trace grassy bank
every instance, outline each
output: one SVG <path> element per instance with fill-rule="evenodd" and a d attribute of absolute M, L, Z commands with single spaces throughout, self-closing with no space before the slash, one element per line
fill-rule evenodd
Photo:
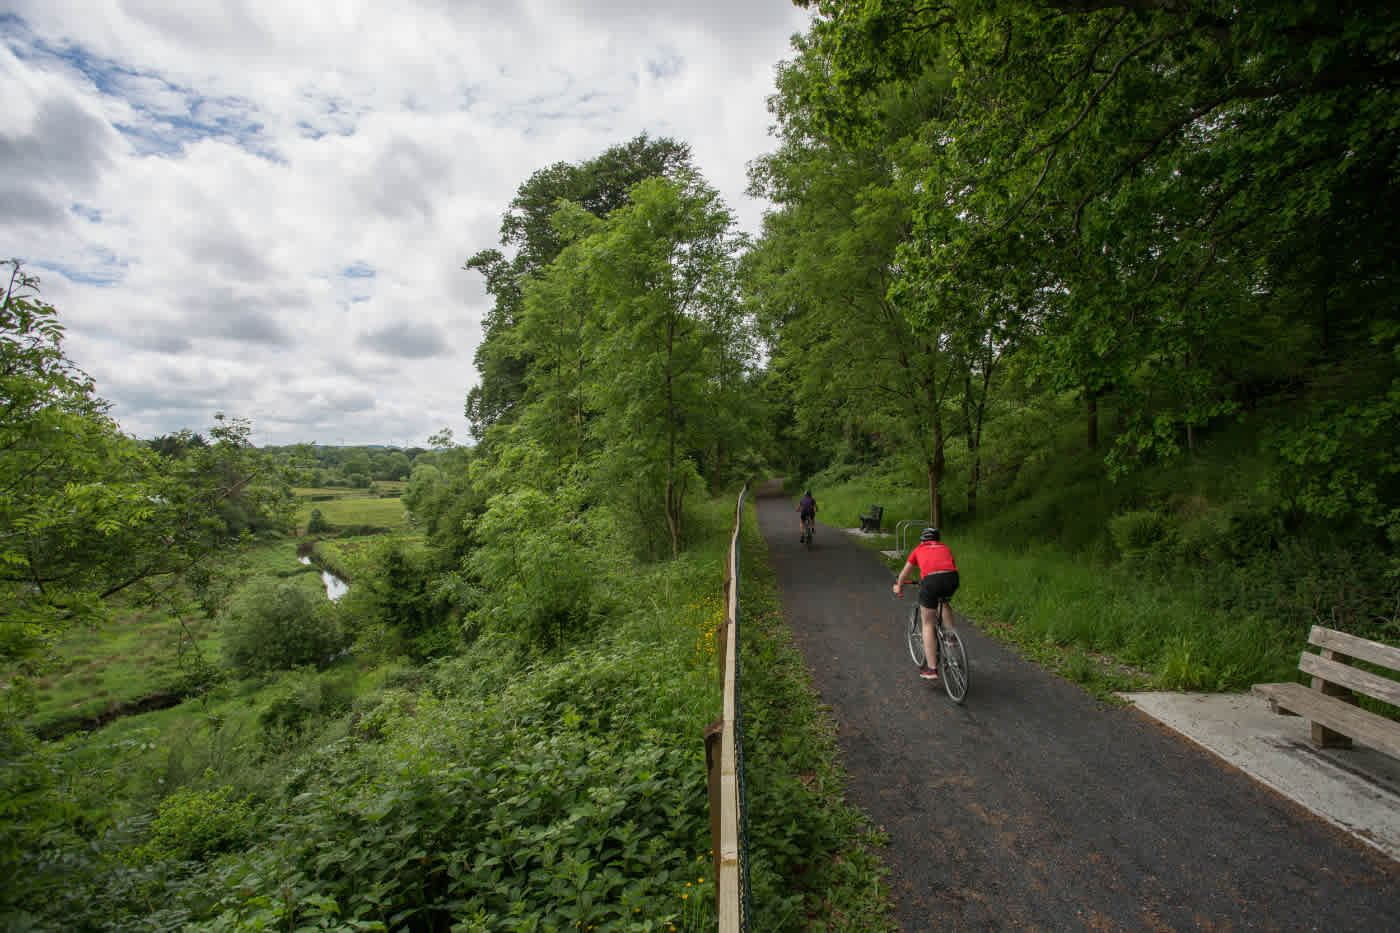
<path fill-rule="evenodd" d="M 832 720 L 817 696 L 811 677 L 784 619 L 774 577 L 752 507 L 745 521 L 741 578 L 741 646 L 746 760 L 748 766 L 751 860 L 759 917 L 752 929 L 881 932 L 894 931 L 878 852 L 885 837 L 844 801 L 845 779 Z"/>
<path fill-rule="evenodd" d="M 40 674 L 31 680 L 34 708 L 27 720 L 43 735 L 79 727 L 90 728 L 93 721 L 120 716 L 162 699 L 174 701 L 184 695 L 203 664 L 218 664 L 221 647 L 218 627 L 209 619 L 195 614 L 179 618 L 161 608 L 131 606 L 115 601 L 110 621 L 96 628 L 75 630 L 57 644 Z M 233 584 L 259 574 L 293 579 L 310 592 L 324 594 L 317 570 L 297 562 L 295 541 L 282 539 L 252 545 L 228 556 L 219 572 Z"/>

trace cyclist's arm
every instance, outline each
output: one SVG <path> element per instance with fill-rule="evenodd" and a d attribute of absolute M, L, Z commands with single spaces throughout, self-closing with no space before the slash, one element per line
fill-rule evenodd
<path fill-rule="evenodd" d="M 894 584 L 894 591 L 897 596 L 901 594 L 902 586 L 909 581 L 914 565 L 912 562 L 906 562 Z"/>

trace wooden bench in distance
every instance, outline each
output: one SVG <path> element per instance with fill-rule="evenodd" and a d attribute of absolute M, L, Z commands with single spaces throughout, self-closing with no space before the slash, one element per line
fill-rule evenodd
<path fill-rule="evenodd" d="M 870 514 L 863 514 L 859 516 L 861 524 L 861 530 L 872 532 L 880 530 L 880 524 L 883 512 L 883 507 L 879 505 L 872 505 Z"/>
<path fill-rule="evenodd" d="M 1400 674 L 1400 649 L 1320 626 L 1312 626 L 1308 643 L 1320 649 L 1318 653 L 1302 651 L 1299 669 L 1312 677 L 1312 688 L 1299 683 L 1255 684 L 1252 692 L 1266 698 L 1276 712 L 1294 714 L 1311 721 L 1311 741 L 1317 746 L 1347 746 L 1354 740 L 1400 759 L 1400 722 L 1359 708 L 1354 697 L 1361 694 L 1400 708 L 1400 681 L 1351 666 L 1357 659 Z"/>

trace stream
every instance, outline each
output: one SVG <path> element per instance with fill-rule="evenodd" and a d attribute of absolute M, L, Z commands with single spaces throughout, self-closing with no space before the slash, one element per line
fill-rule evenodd
<path fill-rule="evenodd" d="M 325 587 L 327 598 L 332 601 L 336 601 L 348 592 L 348 584 L 329 572 L 321 569 L 321 577 Z M 298 558 L 301 563 L 308 565 L 312 564 L 311 558 L 307 556 L 302 556 Z"/>

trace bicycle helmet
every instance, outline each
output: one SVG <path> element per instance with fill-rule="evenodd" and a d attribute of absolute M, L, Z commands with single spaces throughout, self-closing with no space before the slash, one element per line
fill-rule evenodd
<path fill-rule="evenodd" d="M 938 528 L 927 527 L 920 533 L 920 542 L 931 542 L 940 541 L 940 532 Z"/>

